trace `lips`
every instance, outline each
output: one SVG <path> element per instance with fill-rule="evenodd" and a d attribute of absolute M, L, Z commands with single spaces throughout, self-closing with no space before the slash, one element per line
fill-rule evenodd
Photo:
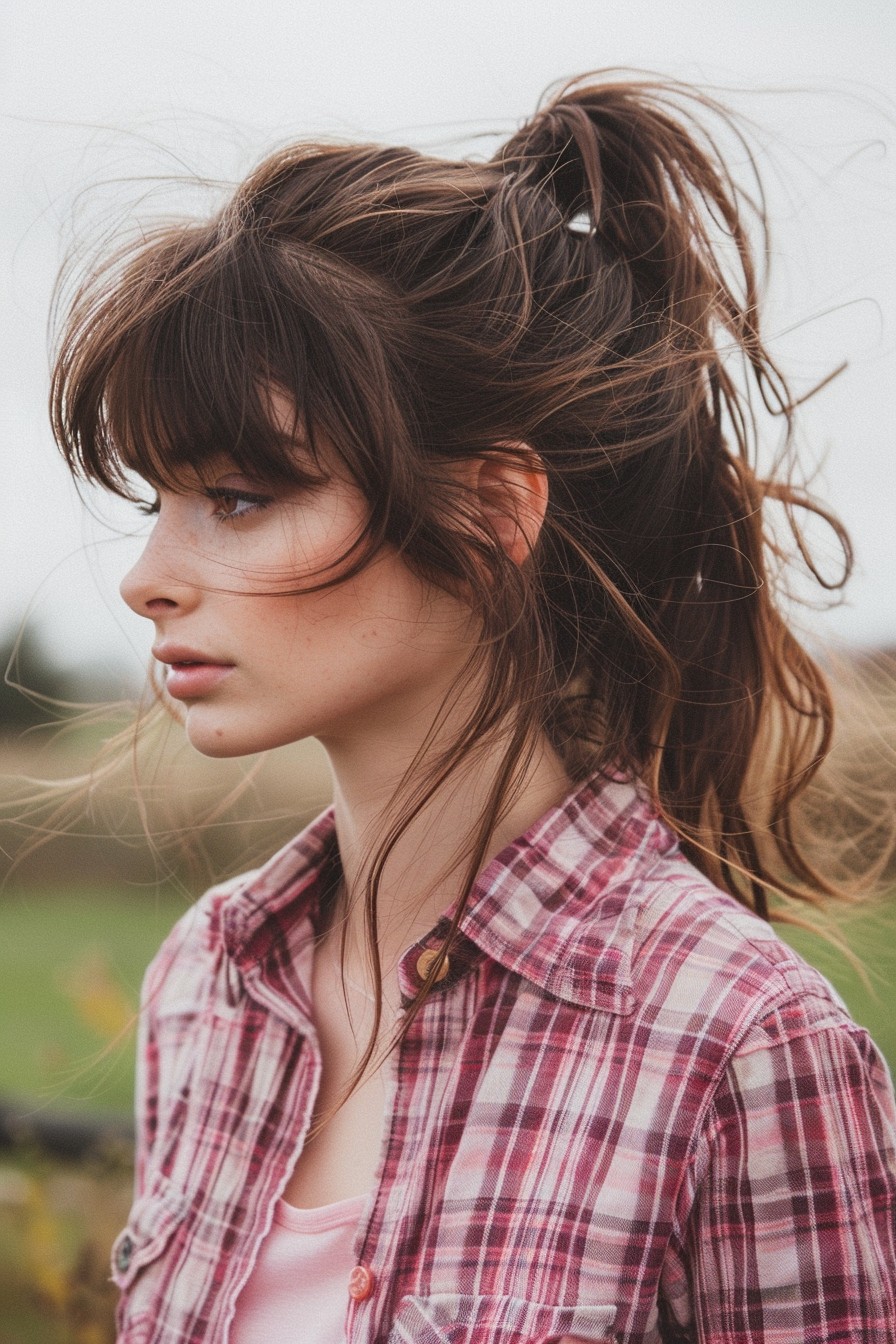
<path fill-rule="evenodd" d="M 234 664 L 218 661 L 201 651 L 183 646 L 162 644 L 153 648 L 153 656 L 169 668 L 166 680 L 166 690 L 174 698 L 184 700 L 195 699 L 211 691 L 233 671 Z"/>

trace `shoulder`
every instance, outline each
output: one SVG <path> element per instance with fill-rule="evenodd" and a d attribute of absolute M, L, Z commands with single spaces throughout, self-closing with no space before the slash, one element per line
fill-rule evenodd
<path fill-rule="evenodd" d="M 855 1026 L 842 999 L 827 979 L 785 943 L 773 926 L 716 887 L 678 852 L 665 856 L 629 893 L 637 912 L 633 925 L 631 976 L 633 997 L 640 1010 L 682 1023 L 682 1030 L 703 1034 L 708 1042 L 715 1041 L 723 1054 L 772 1044 L 803 1033 Z"/>
<path fill-rule="evenodd" d="M 808 1018 L 821 1023 L 842 1018 L 847 1009 L 828 981 L 785 943 L 774 927 L 714 885 L 678 852 L 665 856 L 636 885 L 630 896 L 638 910 L 633 931 L 632 976 L 637 998 L 649 998 L 661 984 L 666 990 L 686 989 L 693 1010 L 722 1000 L 744 1025 L 790 1002 L 799 1002 Z"/>
<path fill-rule="evenodd" d="M 177 920 L 146 969 L 141 996 L 142 1003 L 154 1016 L 187 1015 L 197 1011 L 207 992 L 210 979 L 218 965 L 224 949 L 222 912 L 227 903 L 252 882 L 258 870 L 251 870 L 215 885 L 208 890 Z"/>
<path fill-rule="evenodd" d="M 604 879 L 595 902 L 576 892 L 581 917 L 552 942 L 550 962 L 545 956 L 544 988 L 594 1010 L 610 1010 L 619 1017 L 621 1034 L 633 1037 L 662 1069 L 664 1060 L 696 1065 L 710 1094 L 737 1052 L 769 1047 L 814 1031 L 859 1031 L 835 988 L 781 938 L 774 927 L 718 888 L 685 857 L 675 843 L 664 846 L 658 841 Z"/>
<path fill-rule="evenodd" d="M 325 862 L 331 854 L 335 836 L 332 809 L 327 809 L 260 866 L 210 887 L 177 921 L 148 967 L 144 977 L 142 1001 L 152 1014 L 183 1014 L 197 1011 L 211 993 L 211 982 L 221 971 L 227 979 L 227 966 L 236 954 L 252 957 L 262 943 L 280 940 L 299 911 L 314 899 L 315 885 Z"/>
<path fill-rule="evenodd" d="M 772 927 L 717 887 L 685 857 L 674 834 L 639 786 L 623 781 L 591 781 L 491 863 L 482 876 L 461 924 L 462 931 L 494 960 L 555 997 L 586 1010 L 608 1012 L 672 1050 L 698 1041 L 701 1051 L 725 1056 L 756 1020 L 788 1001 L 803 1003 L 805 1012 L 849 1021 L 845 1008 L 831 986 L 784 943 Z"/>
<path fill-rule="evenodd" d="M 788 1098 L 796 1105 L 823 1096 L 844 1114 L 866 1109 L 870 1128 L 886 1137 L 892 1154 L 896 1122 L 893 1084 L 887 1063 L 867 1031 L 853 1020 L 843 1000 L 826 978 L 786 944 L 772 926 L 717 888 L 680 856 L 664 873 L 662 864 L 647 877 L 636 900 L 639 915 L 632 964 L 635 1016 L 654 1042 L 666 1042 L 670 1057 L 689 1059 L 705 1085 L 702 1093 L 707 1119 L 783 1107 Z"/>
<path fill-rule="evenodd" d="M 632 1012 L 627 1029 L 660 1074 L 687 1073 L 695 1131 L 725 1126 L 742 1137 L 749 1129 L 753 1148 L 759 1143 L 757 1125 L 786 1125 L 788 1113 L 801 1123 L 800 1110 L 817 1106 L 821 1125 L 837 1125 L 842 1132 L 843 1154 L 849 1150 L 848 1133 L 864 1133 L 863 1144 L 893 1160 L 896 1120 L 893 1086 L 887 1063 L 865 1029 L 853 1020 L 844 1002 L 826 978 L 786 944 L 772 926 L 713 885 L 680 854 L 670 854 L 635 883 L 629 894 L 634 913 L 631 962 Z"/>

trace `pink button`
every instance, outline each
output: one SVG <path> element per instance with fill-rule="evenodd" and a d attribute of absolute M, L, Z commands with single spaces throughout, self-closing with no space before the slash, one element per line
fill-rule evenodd
<path fill-rule="evenodd" d="M 349 1277 L 348 1290 L 351 1298 L 358 1302 L 366 1299 L 372 1294 L 375 1283 L 374 1275 L 368 1266 L 364 1264 L 358 1264 L 353 1269 Z"/>

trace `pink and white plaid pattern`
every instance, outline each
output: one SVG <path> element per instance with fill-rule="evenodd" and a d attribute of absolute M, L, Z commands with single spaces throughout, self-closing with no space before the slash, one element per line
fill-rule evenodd
<path fill-rule="evenodd" d="M 589 1341 L 712 1341 L 716 1344 L 884 1344 L 896 1340 L 896 1115 L 887 1065 L 824 980 L 785 947 L 771 929 L 695 872 L 640 792 L 626 784 L 590 781 L 494 859 L 481 875 L 449 967 L 391 1062 L 391 1088 L 378 1179 L 358 1228 L 353 1298 L 346 1287 L 346 1339 L 353 1344 L 539 1344 L 568 1334 Z M 226 1344 L 235 1305 L 302 1144 L 312 1114 L 319 1064 L 309 993 L 318 894 L 335 858 L 334 827 L 328 811 L 256 874 L 213 889 L 176 925 L 146 974 L 139 1057 L 137 1194 L 130 1220 L 113 1247 L 121 1344 Z M 416 991 L 416 958 L 445 932 L 443 923 L 405 955 L 398 972 L 406 1003 Z"/>

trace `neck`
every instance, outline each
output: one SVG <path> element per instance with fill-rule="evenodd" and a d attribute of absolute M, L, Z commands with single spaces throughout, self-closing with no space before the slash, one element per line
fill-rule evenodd
<path fill-rule="evenodd" d="M 385 977 L 409 945 L 426 934 L 461 896 L 471 854 L 470 847 L 502 765 L 503 750 L 500 742 L 490 751 L 478 750 L 460 762 L 427 802 L 420 806 L 392 850 L 383 871 L 377 901 L 379 955 Z M 387 838 L 408 796 L 403 778 L 421 743 L 406 740 L 400 753 L 393 737 L 389 743 L 358 742 L 338 747 L 326 744 L 333 775 L 336 830 L 344 879 L 344 908 L 347 925 L 346 959 L 360 969 L 364 964 L 364 896 L 369 864 Z M 512 786 L 509 805 L 492 828 L 483 860 L 484 864 L 568 793 L 571 784 L 561 761 L 543 734 Z"/>

